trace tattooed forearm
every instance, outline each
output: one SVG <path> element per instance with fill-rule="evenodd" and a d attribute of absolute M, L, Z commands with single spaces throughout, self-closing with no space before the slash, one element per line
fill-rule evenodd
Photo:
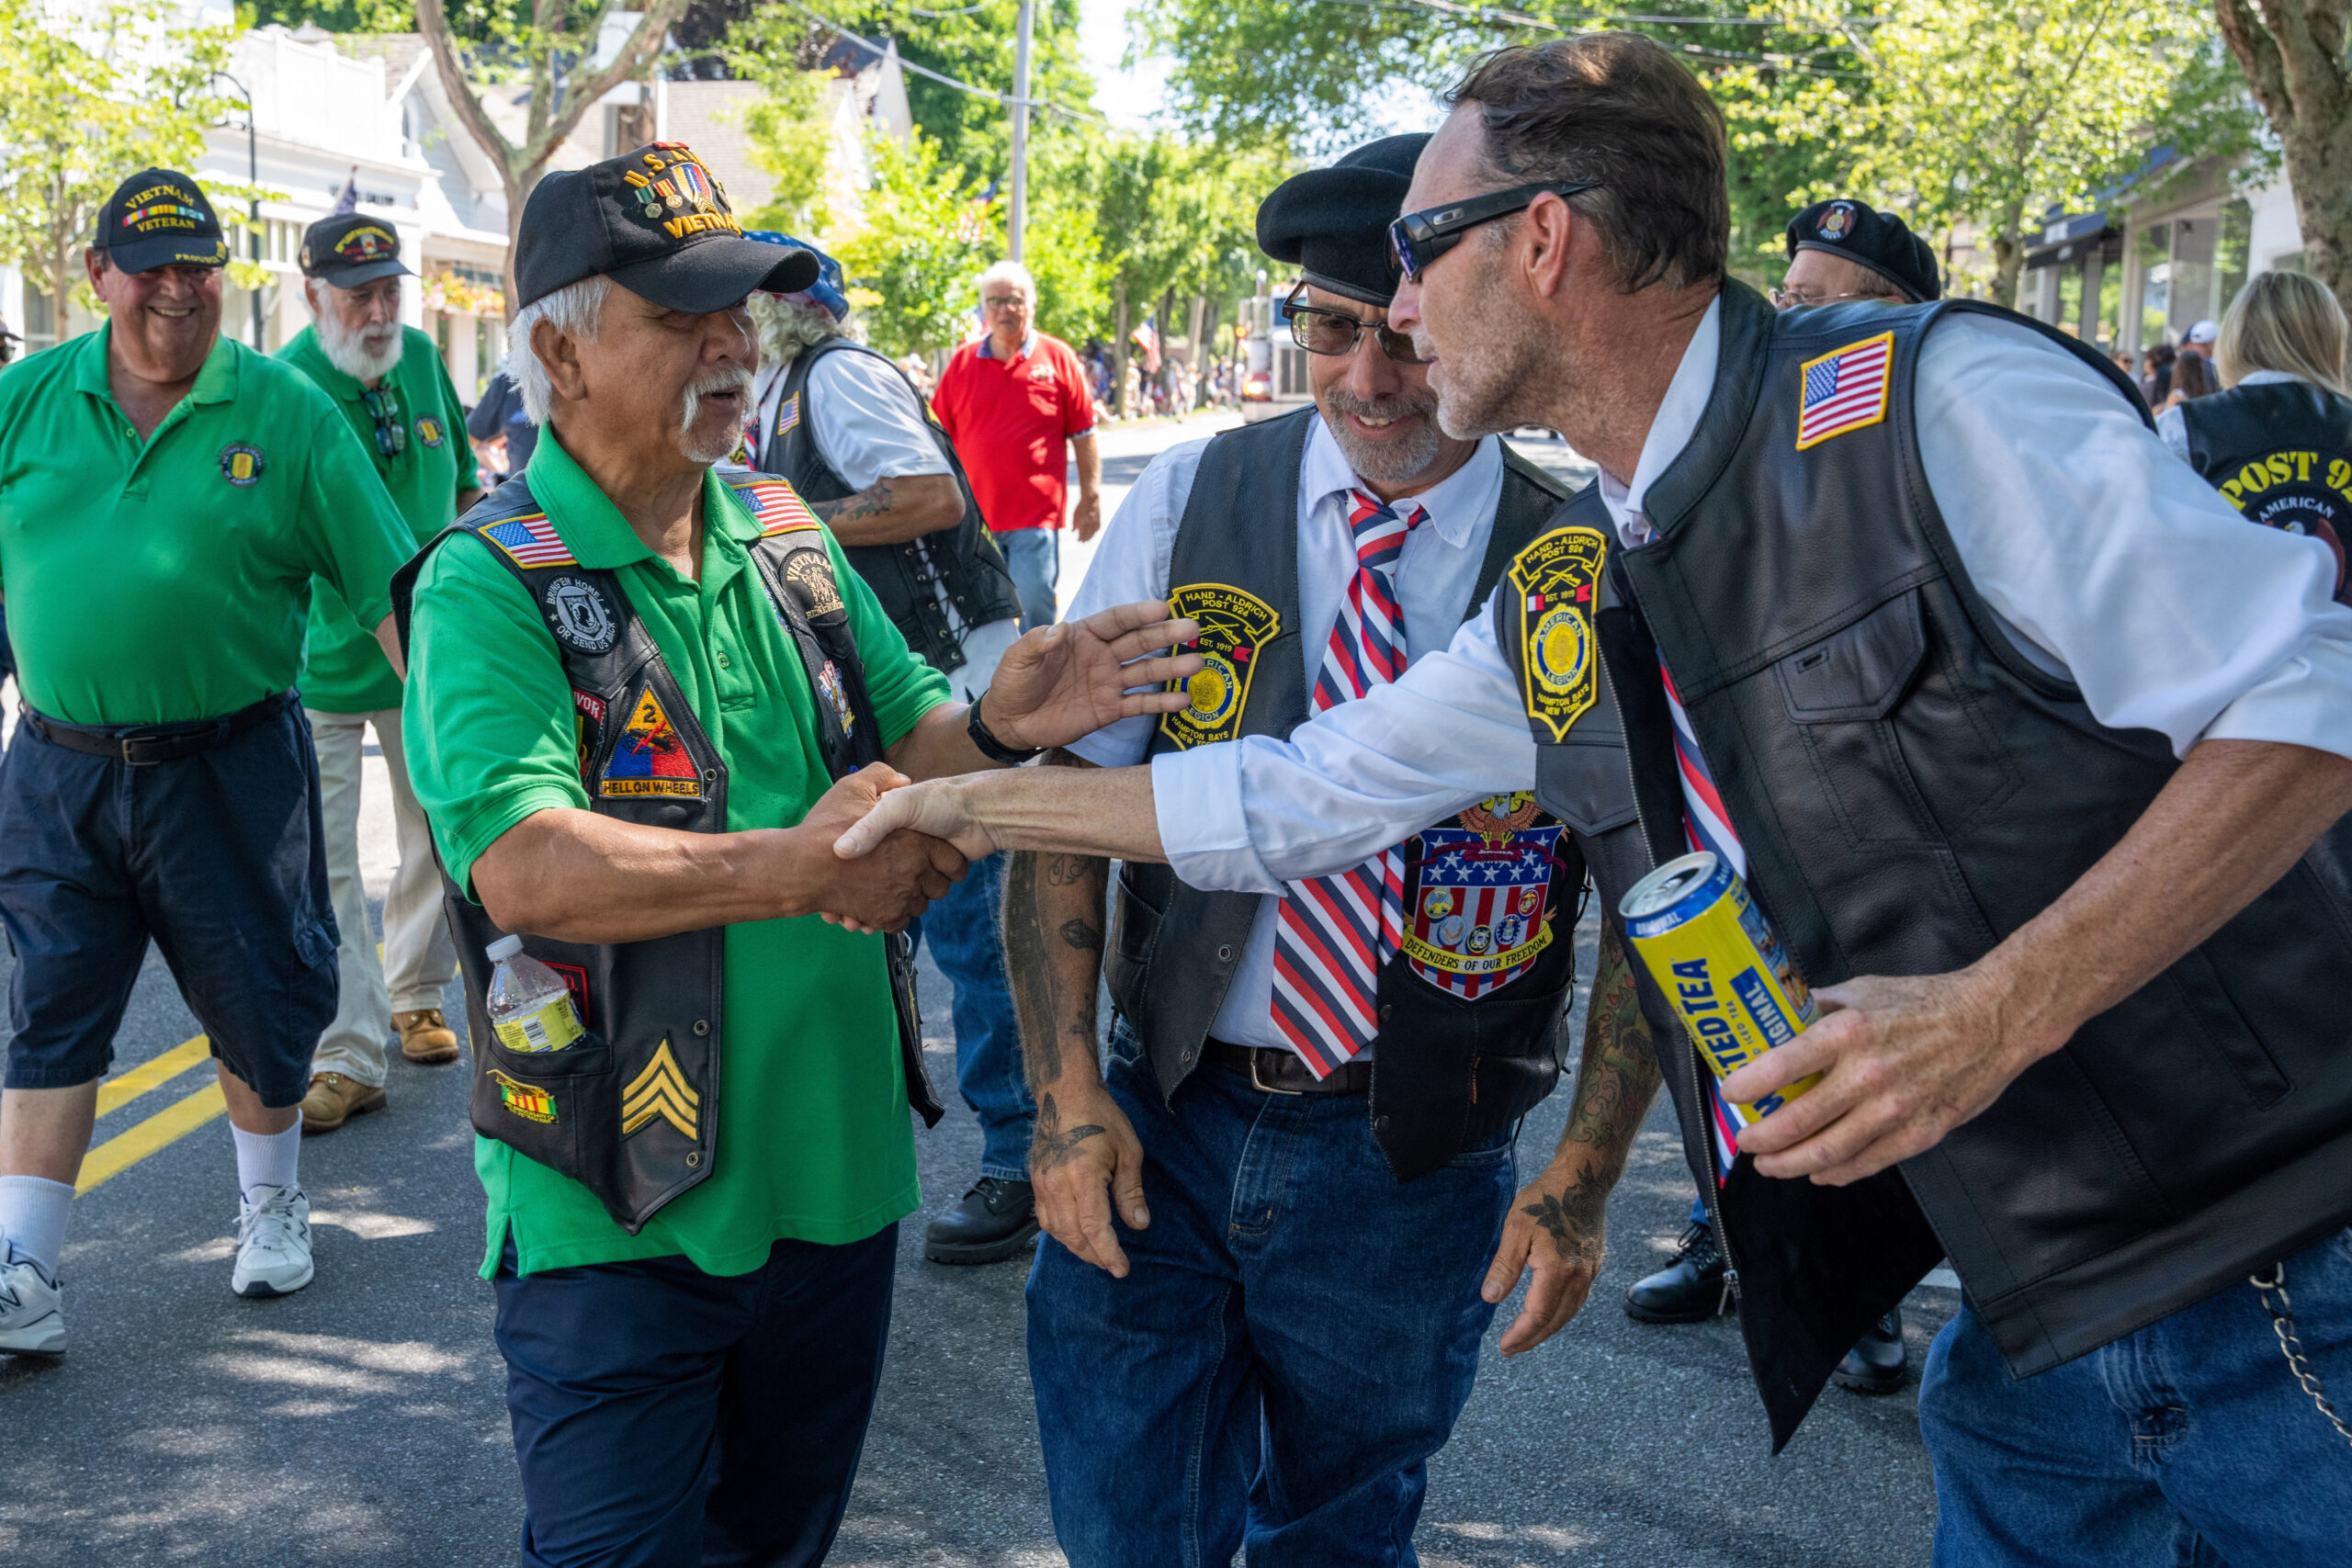
<path fill-rule="evenodd" d="M 1091 1122 L 1064 1130 L 1054 1096 L 1048 1091 L 1040 1100 L 1030 1156 L 1032 1176 L 1063 1166 L 1074 1156 L 1077 1146 L 1087 1139 L 1103 1134 L 1106 1128 Z"/>
<path fill-rule="evenodd" d="M 1090 1074 L 1096 1069 L 1097 1000 L 1109 862 L 1087 856 L 1015 852 L 1008 864 L 1004 912 L 1005 962 L 1023 1043 L 1025 1074 L 1033 1093 L 1040 1095 L 1081 1063 Z M 1046 759 L 1046 765 L 1087 765 L 1069 753 L 1055 750 Z"/>
<path fill-rule="evenodd" d="M 1064 922 L 1060 928 L 1061 938 L 1067 946 L 1082 952 L 1100 953 L 1102 949 L 1101 934 L 1093 925 L 1081 919 L 1073 919 Z"/>
<path fill-rule="evenodd" d="M 812 503 L 810 509 L 818 517 L 830 525 L 854 524 L 891 511 L 899 504 L 891 478 L 884 477 L 866 489 L 835 500 Z"/>
<path fill-rule="evenodd" d="M 1598 1173 L 1587 1169 L 1570 1179 L 1559 1193 L 1538 1192 L 1538 1201 L 1521 1210 L 1552 1237 L 1555 1252 L 1563 1258 L 1598 1263 L 1603 1247 L 1605 1201 L 1611 1183 L 1603 1181 Z"/>
<path fill-rule="evenodd" d="M 1661 1080 L 1650 1028 L 1641 1010 L 1633 972 L 1614 926 L 1604 921 L 1580 1064 L 1562 1145 L 1583 1145 L 1606 1160 L 1611 1171 L 1620 1168 Z"/>

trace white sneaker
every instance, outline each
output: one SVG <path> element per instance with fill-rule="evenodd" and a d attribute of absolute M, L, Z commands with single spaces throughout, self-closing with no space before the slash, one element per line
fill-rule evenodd
<path fill-rule="evenodd" d="M 0 1249 L 0 1351 L 21 1354 L 62 1355 L 65 1346 L 61 1285 L 30 1258 L 19 1256 L 13 1248 Z"/>
<path fill-rule="evenodd" d="M 237 1247 L 232 1283 L 233 1292 L 244 1297 L 274 1297 L 290 1293 L 309 1284 L 314 1277 L 307 1197 L 299 1187 L 259 1186 L 252 1190 L 262 1201 L 242 1200 L 237 1230 Z"/>

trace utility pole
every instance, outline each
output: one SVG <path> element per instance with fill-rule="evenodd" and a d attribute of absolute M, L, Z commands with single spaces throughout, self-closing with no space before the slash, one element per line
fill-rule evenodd
<path fill-rule="evenodd" d="M 249 186 L 254 193 L 250 205 L 249 255 L 257 265 L 262 257 L 261 216 L 258 196 L 257 152 L 254 107 L 251 92 L 237 78 L 226 72 L 215 71 L 212 77 L 227 81 L 243 96 L 248 131 Z M 250 291 L 253 346 L 257 353 L 266 353 L 262 295 L 258 285 Z"/>
<path fill-rule="evenodd" d="M 1008 232 L 1009 258 L 1019 263 L 1023 258 L 1025 223 L 1026 183 L 1026 144 L 1028 129 L 1034 0 L 1021 0 L 1018 16 L 1012 130 Z"/>

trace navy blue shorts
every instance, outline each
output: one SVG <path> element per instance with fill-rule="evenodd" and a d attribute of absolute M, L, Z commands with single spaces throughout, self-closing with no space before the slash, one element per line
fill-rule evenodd
<path fill-rule="evenodd" d="M 66 750 L 20 724 L 0 772 L 0 919 L 15 953 L 6 1088 L 72 1088 L 105 1076 L 113 1042 L 152 937 L 220 1059 L 272 1109 L 298 1105 L 307 1088 L 313 1050 L 338 1007 L 337 934 L 329 894 L 315 750 L 300 704 L 207 753 L 142 767 Z"/>

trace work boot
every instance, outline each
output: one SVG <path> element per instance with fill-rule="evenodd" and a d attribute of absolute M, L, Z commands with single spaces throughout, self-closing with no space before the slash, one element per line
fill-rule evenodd
<path fill-rule="evenodd" d="M 326 1134 L 338 1129 L 351 1117 L 383 1109 L 387 1102 L 385 1091 L 379 1087 L 366 1085 L 339 1072 L 314 1073 L 300 1106 L 304 1135 Z"/>
<path fill-rule="evenodd" d="M 1726 1264 L 1708 1224 L 1693 1223 L 1682 1233 L 1674 1259 L 1664 1269 L 1637 1281 L 1627 1292 L 1624 1307 L 1629 1316 L 1645 1323 L 1676 1324 L 1705 1321 L 1730 1309 L 1729 1293 L 1725 1286 Z"/>
<path fill-rule="evenodd" d="M 1838 1386 L 1858 1393 L 1871 1395 L 1889 1393 L 1900 1388 L 1905 1380 L 1906 1354 L 1899 1306 L 1865 1332 L 1831 1374 Z"/>
<path fill-rule="evenodd" d="M 1029 1181 L 981 1177 L 956 1206 L 927 1226 L 924 1253 L 929 1261 L 956 1265 L 988 1264 L 1008 1259 L 1025 1249 L 1038 1234 L 1033 1187 Z"/>
<path fill-rule="evenodd" d="M 440 1065 L 455 1061 L 459 1055 L 457 1035 L 447 1024 L 441 1009 L 432 1008 L 395 1013 L 392 1021 L 400 1036 L 401 1052 L 406 1060 L 416 1065 Z"/>

